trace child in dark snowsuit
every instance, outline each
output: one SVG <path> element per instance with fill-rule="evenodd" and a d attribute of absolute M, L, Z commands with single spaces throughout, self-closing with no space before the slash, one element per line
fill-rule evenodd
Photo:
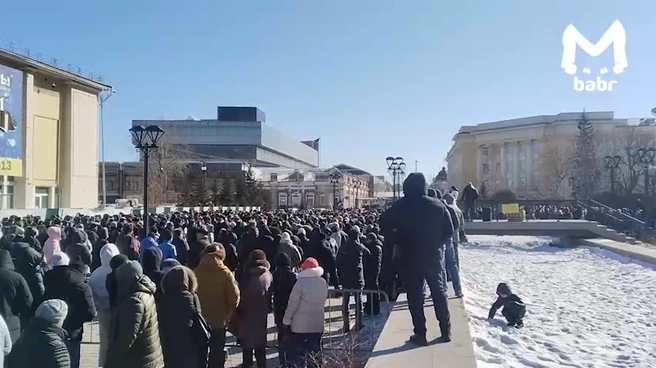
<path fill-rule="evenodd" d="M 496 301 L 493 304 L 489 312 L 488 319 L 492 319 L 499 308 L 503 307 L 502 314 L 508 321 L 508 326 L 515 326 L 518 328 L 523 327 L 523 318 L 525 315 L 526 308 L 520 297 L 512 293 L 510 287 L 505 283 L 499 283 L 496 290 L 498 297 Z"/>

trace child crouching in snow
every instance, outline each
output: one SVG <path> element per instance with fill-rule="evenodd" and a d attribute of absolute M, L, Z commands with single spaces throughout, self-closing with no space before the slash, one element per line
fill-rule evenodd
<path fill-rule="evenodd" d="M 489 312 L 488 319 L 493 319 L 498 309 L 503 307 L 502 314 L 508 321 L 508 326 L 515 326 L 518 328 L 523 327 L 523 317 L 525 316 L 526 308 L 520 297 L 512 293 L 510 287 L 505 283 L 499 283 L 496 290 L 498 297 L 496 301 L 493 304 Z"/>

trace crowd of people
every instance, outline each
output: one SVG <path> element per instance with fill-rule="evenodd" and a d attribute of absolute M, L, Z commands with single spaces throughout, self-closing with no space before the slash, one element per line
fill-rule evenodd
<path fill-rule="evenodd" d="M 430 290 L 443 341 L 451 341 L 450 320 L 447 302 L 447 278 L 452 281 L 456 297 L 461 297 L 457 250 L 465 217 L 455 203 L 458 193 L 428 190 L 424 176 L 414 172 L 404 181 L 404 196 L 384 212 L 379 210 L 218 212 L 181 212 L 148 215 L 151 226 L 145 227 L 141 215 L 66 216 L 43 219 L 29 216 L 4 218 L 0 243 L 0 331 L 7 330 L 2 341 L 5 367 L 79 367 L 84 324 L 96 319 L 100 330 L 98 367 L 225 367 L 227 333 L 233 334 L 242 350 L 243 367 L 266 367 L 267 319 L 271 312 L 278 331 L 278 353 L 281 367 L 320 367 L 325 302 L 331 289 L 384 290 L 393 300 L 401 289 L 406 292 L 414 326 L 413 343 L 426 346 L 426 322 L 423 308 L 426 285 Z M 351 327 L 347 317 L 351 298 L 355 299 L 356 314 L 379 315 L 381 299 L 374 294 L 364 302 L 358 293 L 343 293 L 344 332 Z"/>

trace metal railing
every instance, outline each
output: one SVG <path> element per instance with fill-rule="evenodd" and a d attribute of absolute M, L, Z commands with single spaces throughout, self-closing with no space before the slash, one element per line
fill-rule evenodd
<path fill-rule="evenodd" d="M 388 295 L 382 290 L 336 289 L 329 289 L 329 293 L 324 310 L 324 333 L 322 337 L 322 354 L 346 351 L 362 356 L 366 355 L 372 351 L 391 311 Z M 269 323 L 267 329 L 267 349 L 278 350 L 278 333 L 276 324 Z M 228 351 L 228 360 L 232 355 L 240 354 L 241 350 L 238 344 L 237 337 L 229 333 L 227 338 L 226 347 Z M 377 311 L 372 309 L 378 301 L 380 310 L 377 316 L 364 316 L 356 311 L 357 299 L 361 302 L 364 314 L 372 314 Z M 349 296 L 349 302 L 346 308 L 342 298 L 347 292 Z M 351 303 L 352 299 L 356 299 L 355 303 Z M 338 304 L 334 299 L 339 299 Z"/>
<path fill-rule="evenodd" d="M 76 75 L 87 79 L 101 83 L 105 83 L 103 76 L 73 65 L 53 57 L 50 57 L 39 52 L 36 52 L 28 48 L 22 47 L 10 42 L 9 43 L 0 41 L 0 50 L 19 56 L 27 58 L 44 64 Z"/>

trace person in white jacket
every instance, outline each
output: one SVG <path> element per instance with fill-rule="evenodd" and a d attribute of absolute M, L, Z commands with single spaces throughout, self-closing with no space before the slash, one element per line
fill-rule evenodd
<path fill-rule="evenodd" d="M 0 348 L 3 355 L 0 355 L 0 368 L 4 368 L 4 359 L 11 351 L 12 347 L 12 343 L 7 324 L 6 323 L 0 314 Z"/>
<path fill-rule="evenodd" d="M 283 324 L 290 336 L 286 340 L 292 347 L 289 359 L 292 367 L 317 367 L 317 357 L 321 349 L 321 338 L 324 331 L 324 308 L 328 293 L 328 284 L 322 276 L 324 271 L 316 259 L 309 257 L 300 266 L 301 271 L 297 276 L 297 280 L 290 295 L 288 305 L 283 318 Z"/>
<path fill-rule="evenodd" d="M 109 336 L 111 320 L 111 315 L 109 293 L 106 286 L 107 277 L 112 271 L 110 264 L 111 259 L 120 253 L 116 245 L 109 243 L 101 248 L 100 252 L 101 266 L 92 273 L 89 280 L 89 285 L 92 291 L 94 302 L 97 312 L 97 318 L 99 322 L 99 333 L 100 341 L 98 359 L 98 367 L 103 367 L 106 359 L 106 354 L 109 341 Z"/>

